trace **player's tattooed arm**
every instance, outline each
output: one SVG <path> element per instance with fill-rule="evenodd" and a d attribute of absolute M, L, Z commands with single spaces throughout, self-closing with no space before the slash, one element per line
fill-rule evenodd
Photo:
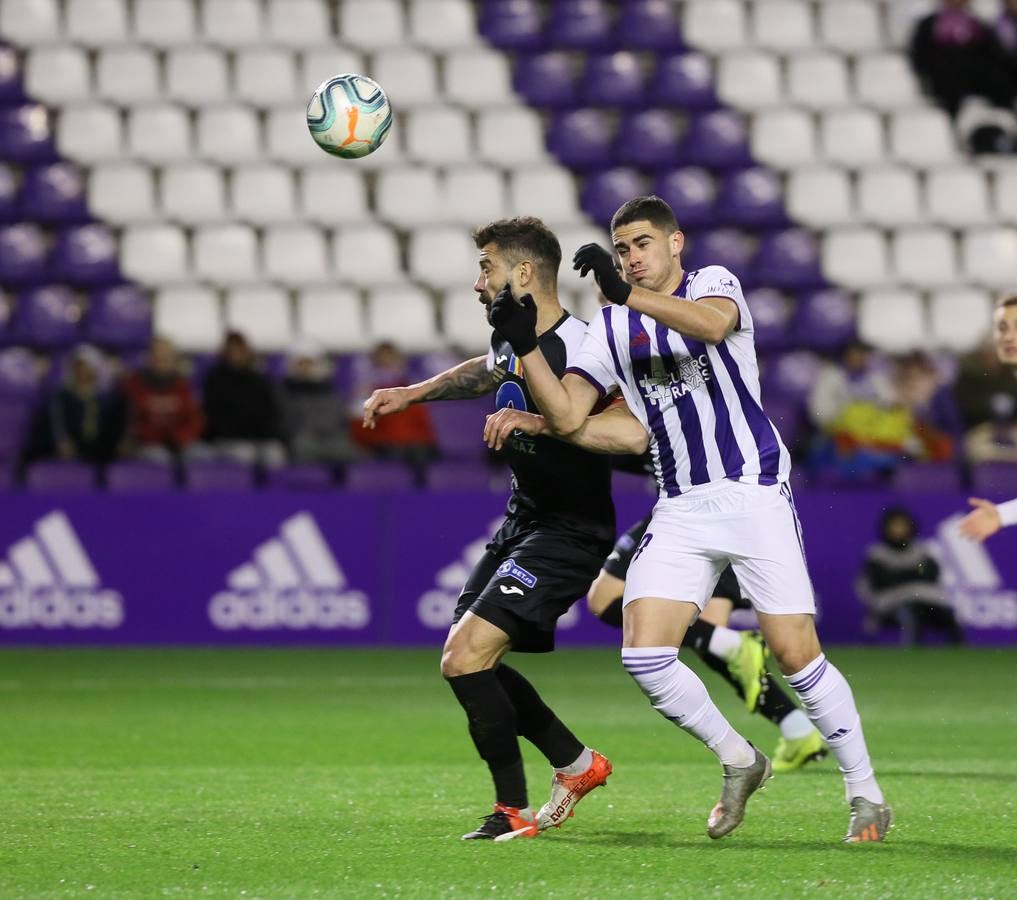
<path fill-rule="evenodd" d="M 488 416 L 485 426 L 484 438 L 490 448 L 500 449 L 508 438 L 517 430 L 529 435 L 549 434 L 593 452 L 605 454 L 629 454 L 640 455 L 646 451 L 650 437 L 642 425 L 623 404 L 618 404 L 597 415 L 588 417 L 580 428 L 563 437 L 552 434 L 543 416 L 507 408 Z"/>

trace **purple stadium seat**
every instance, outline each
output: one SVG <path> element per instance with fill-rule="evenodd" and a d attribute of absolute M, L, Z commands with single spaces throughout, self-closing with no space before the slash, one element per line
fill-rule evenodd
<path fill-rule="evenodd" d="M 117 242 L 111 230 L 103 224 L 93 223 L 66 228 L 58 234 L 53 252 L 53 260 L 56 273 L 70 282 L 90 284 L 108 284 L 123 281 L 119 271 Z"/>
<path fill-rule="evenodd" d="M 506 491 L 510 485 L 508 470 L 503 468 L 494 468 L 485 463 L 438 461 L 429 467 L 427 475 L 427 485 L 429 489 L 439 491 L 486 491 L 499 492 Z"/>
<path fill-rule="evenodd" d="M 35 356 L 24 347 L 12 347 L 0 351 L 0 396 L 30 400 L 37 394 L 40 383 L 40 368 Z"/>
<path fill-rule="evenodd" d="M 674 6 L 669 0 L 627 0 L 621 7 L 617 29 L 619 46 L 641 50 L 672 51 L 684 48 L 679 25 Z"/>
<path fill-rule="evenodd" d="M 513 78 L 514 88 L 531 106 L 552 108 L 567 108 L 575 106 L 578 95 L 577 88 L 577 73 L 570 55 L 562 51 L 549 51 L 541 53 L 522 55 L 517 58 Z"/>
<path fill-rule="evenodd" d="M 687 110 L 715 110 L 719 104 L 714 89 L 712 66 L 708 57 L 699 53 L 674 54 L 660 58 L 647 86 L 648 101 L 658 106 Z"/>
<path fill-rule="evenodd" d="M 982 463 L 972 468 L 972 491 L 977 496 L 983 496 L 987 495 L 994 498 L 1009 499 L 1017 495 L 1017 464 L 1011 463 Z"/>
<path fill-rule="evenodd" d="M 683 164 L 702 165 L 717 169 L 745 167 L 752 164 L 744 120 L 740 115 L 728 110 L 718 110 L 698 115 L 691 120 L 682 143 L 679 154 Z"/>
<path fill-rule="evenodd" d="M 493 411 L 492 404 L 468 400 L 428 404 L 428 412 L 442 457 L 460 459 L 480 459 L 486 454 L 486 446 L 483 441 L 483 431 L 486 415 Z"/>
<path fill-rule="evenodd" d="M 754 241 L 742 230 L 730 228 L 721 228 L 710 231 L 701 232 L 686 246 L 685 259 L 685 268 L 691 271 L 713 265 L 724 266 L 733 272 L 745 287 L 754 253 Z"/>
<path fill-rule="evenodd" d="M 787 349 L 789 345 L 789 324 L 791 317 L 791 307 L 787 297 L 783 294 L 771 288 L 760 288 L 746 293 L 746 301 L 750 310 L 755 331 L 755 340 L 757 348 L 765 353 Z"/>
<path fill-rule="evenodd" d="M 893 487 L 896 491 L 911 493 L 944 493 L 962 490 L 961 472 L 958 466 L 952 463 L 917 463 L 898 465 L 893 474 Z"/>
<path fill-rule="evenodd" d="M 346 471 L 345 487 L 349 490 L 374 492 L 385 491 L 399 491 L 413 488 L 415 481 L 412 470 L 403 463 L 388 461 L 365 461 L 351 464 Z"/>
<path fill-rule="evenodd" d="M 543 13 L 539 0 L 486 0 L 480 10 L 479 33 L 494 46 L 504 50 L 527 51 L 537 50 L 544 46 L 543 27 Z"/>
<path fill-rule="evenodd" d="M 713 178 L 706 169 L 698 167 L 686 167 L 660 173 L 654 185 L 653 192 L 669 203 L 674 210 L 680 226 L 684 228 L 718 224 L 727 224 L 718 221 L 715 209 L 716 187 Z"/>
<path fill-rule="evenodd" d="M 794 351 L 771 358 L 765 367 L 762 380 L 763 397 L 782 397 L 790 400 L 803 401 L 810 391 L 818 376 L 821 363 L 817 356 L 807 351 Z"/>
<path fill-rule="evenodd" d="M 783 205 L 783 188 L 779 176 L 770 170 L 762 167 L 753 167 L 729 174 L 721 187 L 717 200 L 717 209 L 722 212 L 725 220 L 731 224 L 758 227 L 788 226 L 789 220 Z"/>
<path fill-rule="evenodd" d="M 17 457 L 21 449 L 24 435 L 31 413 L 31 403 L 24 398 L 0 396 L 0 463 L 9 462 Z"/>
<path fill-rule="evenodd" d="M 253 470 L 250 466 L 236 462 L 224 460 L 195 460 L 188 464 L 186 474 L 186 484 L 189 490 L 197 492 L 240 492 L 250 490 L 253 484 Z"/>
<path fill-rule="evenodd" d="M 169 465 L 137 460 L 139 461 L 121 461 L 110 464 L 105 470 L 105 481 L 107 489 L 112 492 L 121 493 L 150 492 L 167 491 L 173 489 L 176 484 L 174 468 Z"/>
<path fill-rule="evenodd" d="M 551 5 L 546 31 L 548 42 L 553 46 L 570 49 L 602 50 L 614 45 L 614 26 L 611 8 L 605 0 L 558 0 Z"/>
<path fill-rule="evenodd" d="M 30 103 L 16 106 L 0 108 L 0 159 L 22 162 L 42 162 L 55 160 L 57 156 L 52 139 L 52 122 L 45 106 Z"/>
<path fill-rule="evenodd" d="M 102 345 L 123 349 L 144 347 L 152 337 L 152 313 L 151 302 L 141 290 L 132 285 L 117 285 L 96 290 L 91 293 L 86 324 L 86 332 L 90 340 Z"/>
<path fill-rule="evenodd" d="M 47 261 L 49 257 L 49 242 L 45 231 L 36 225 L 28 223 L 19 223 L 0 228 L 0 283 L 19 284 L 38 283 L 48 278 Z"/>
<path fill-rule="evenodd" d="M 680 143 L 680 133 L 675 115 L 671 111 L 647 110 L 626 116 L 619 125 L 614 144 L 614 157 L 618 162 L 654 169 L 672 168 L 680 161 L 678 150 Z"/>
<path fill-rule="evenodd" d="M 809 347 L 821 352 L 831 352 L 839 349 L 856 337 L 856 310 L 850 297 L 842 290 L 831 288 L 804 294 L 798 300 L 794 325 L 795 341 L 800 346 Z"/>
<path fill-rule="evenodd" d="M 25 174 L 21 199 L 23 215 L 29 219 L 48 222 L 84 222 L 89 220 L 86 202 L 84 180 L 79 169 L 70 163 L 60 162 L 29 168 Z"/>
<path fill-rule="evenodd" d="M 580 192 L 580 201 L 582 209 L 598 224 L 607 225 L 621 204 L 644 192 L 645 180 L 637 170 L 625 168 L 617 168 L 587 176 Z"/>
<path fill-rule="evenodd" d="M 781 437 L 786 446 L 791 447 L 797 442 L 800 437 L 803 423 L 802 408 L 800 403 L 786 397 L 776 396 L 763 396 L 765 410 L 772 423 L 776 426 Z"/>
<path fill-rule="evenodd" d="M 270 470 L 266 473 L 266 487 L 286 491 L 320 491 L 332 489 L 334 485 L 333 471 L 327 466 L 311 464 L 294 464 Z"/>
<path fill-rule="evenodd" d="M 638 474 L 620 471 L 613 471 L 612 476 L 612 493 L 639 494 L 649 496 L 656 496 L 657 488 L 654 480 L 649 474 Z"/>
<path fill-rule="evenodd" d="M 644 102 L 644 73 L 638 57 L 630 52 L 617 52 L 608 54 L 588 56 L 583 75 L 580 81 L 582 101 L 589 106 L 604 106 L 630 109 L 642 106 Z"/>
<path fill-rule="evenodd" d="M 23 102 L 26 99 L 17 54 L 11 47 L 4 45 L 0 47 L 0 106 L 8 106 Z"/>
<path fill-rule="evenodd" d="M 571 168 L 588 170 L 605 168 L 609 165 L 612 157 L 611 147 L 614 139 L 615 127 L 608 113 L 592 109 L 581 109 L 556 115 L 548 128 L 547 137 L 548 148 L 562 163 Z"/>
<path fill-rule="evenodd" d="M 19 342 L 49 349 L 55 349 L 69 346 L 79 340 L 82 309 L 80 299 L 66 286 L 49 285 L 23 291 L 19 294 L 13 324 L 13 333 Z"/>
<path fill-rule="evenodd" d="M 815 237 L 805 229 L 791 228 L 764 235 L 760 243 L 759 250 L 756 260 L 755 279 L 758 283 L 777 287 L 802 288 L 825 286 L 825 282 L 820 269 L 820 251 Z"/>
<path fill-rule="evenodd" d="M 14 168 L 8 165 L 0 163 L 0 222 L 9 222 L 17 220 L 20 216 L 19 205 L 20 190 L 18 177 Z"/>
<path fill-rule="evenodd" d="M 29 491 L 44 492 L 87 492 L 96 488 L 96 471 L 94 467 L 86 463 L 75 461 L 44 461 L 33 464 L 27 471 L 24 485 Z"/>

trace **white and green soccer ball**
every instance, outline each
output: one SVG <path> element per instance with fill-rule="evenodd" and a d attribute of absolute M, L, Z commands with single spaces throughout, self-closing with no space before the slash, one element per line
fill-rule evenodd
<path fill-rule="evenodd" d="M 306 114 L 308 127 L 314 140 L 326 152 L 347 159 L 363 157 L 375 151 L 384 141 L 392 125 L 392 109 L 384 91 L 373 79 L 357 74 L 341 74 L 327 80 L 316 89 L 308 104 Z"/>

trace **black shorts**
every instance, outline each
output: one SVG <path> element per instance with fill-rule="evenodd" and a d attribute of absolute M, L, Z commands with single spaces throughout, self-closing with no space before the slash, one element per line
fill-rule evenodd
<path fill-rule="evenodd" d="M 631 561 L 650 522 L 649 516 L 634 525 L 619 537 L 602 567 L 605 572 L 624 581 Z M 723 571 L 711 596 L 729 600 L 735 609 L 751 609 L 751 603 L 742 596 L 739 584 L 731 566 L 727 566 Z"/>
<path fill-rule="evenodd" d="M 599 571 L 611 544 L 590 536 L 529 522 L 507 519 L 489 544 L 463 587 L 453 618 L 455 624 L 468 610 L 509 634 L 512 649 L 521 652 L 548 652 L 554 649 L 554 633 L 557 621 L 577 600 L 585 595 Z"/>

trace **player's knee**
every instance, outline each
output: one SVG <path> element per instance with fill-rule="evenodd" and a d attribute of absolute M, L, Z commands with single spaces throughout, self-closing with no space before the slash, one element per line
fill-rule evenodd
<path fill-rule="evenodd" d="M 797 644 L 786 644 L 776 648 L 770 647 L 772 653 L 782 674 L 787 675 L 792 675 L 803 670 L 816 659 L 821 651 L 818 646 Z"/>
<path fill-rule="evenodd" d="M 441 675 L 445 678 L 449 678 L 474 673 L 492 667 L 490 655 L 477 652 L 467 641 L 453 641 L 447 643 L 443 651 L 440 666 Z"/>

